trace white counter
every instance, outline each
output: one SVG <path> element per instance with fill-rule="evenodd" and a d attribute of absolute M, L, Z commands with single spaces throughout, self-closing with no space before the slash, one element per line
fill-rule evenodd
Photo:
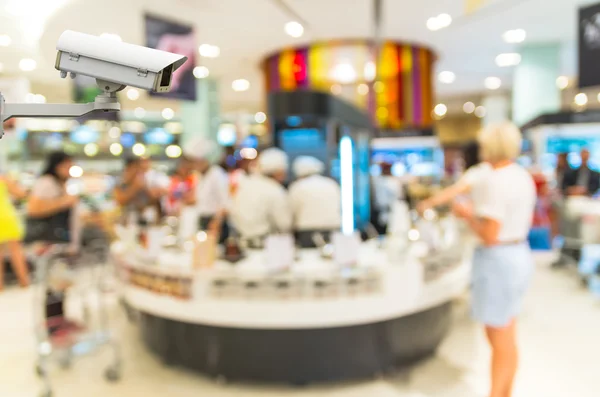
<path fill-rule="evenodd" d="M 209 294 L 209 284 L 215 272 L 230 266 L 223 263 L 217 263 L 214 270 L 194 270 L 189 267 L 189 254 L 163 254 L 152 267 L 168 274 L 193 274 L 192 300 L 181 300 L 127 284 L 123 286 L 124 297 L 128 304 L 140 311 L 160 317 L 183 322 L 210 326 L 252 329 L 300 329 L 342 327 L 373 323 L 402 317 L 438 306 L 455 298 L 468 287 L 470 272 L 470 255 L 466 254 L 459 265 L 431 283 L 423 283 L 423 265 L 411 254 L 403 264 L 390 264 L 385 252 L 376 248 L 373 244 L 362 244 L 359 263 L 365 267 L 375 267 L 382 277 L 382 285 L 378 292 L 366 295 L 331 297 L 326 298 L 308 297 L 296 299 L 219 299 Z M 331 261 L 323 260 L 316 250 L 302 250 L 298 261 L 294 266 L 293 272 L 304 273 L 327 272 L 333 266 Z M 250 277 L 259 276 L 267 271 L 263 265 L 261 252 L 249 252 L 248 258 L 236 265 L 236 273 Z M 115 244 L 112 251 L 122 261 L 137 266 L 141 265 L 125 247 Z"/>

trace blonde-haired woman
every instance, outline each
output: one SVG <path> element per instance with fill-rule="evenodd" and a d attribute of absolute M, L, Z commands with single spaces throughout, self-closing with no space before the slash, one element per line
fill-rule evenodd
<path fill-rule="evenodd" d="M 457 203 L 453 206 L 455 214 L 465 219 L 480 241 L 473 259 L 473 291 L 472 301 L 474 318 L 485 325 L 487 337 L 492 349 L 492 383 L 491 397 L 510 397 L 518 362 L 518 353 L 516 341 L 516 317 L 519 313 L 523 297 L 533 273 L 534 262 L 526 240 L 532 221 L 536 198 L 534 181 L 526 170 L 514 162 L 521 149 L 521 134 L 517 127 L 507 122 L 484 128 L 480 133 L 479 140 L 482 159 L 491 165 L 492 169 L 486 178 L 478 181 L 472 188 L 472 204 Z"/>

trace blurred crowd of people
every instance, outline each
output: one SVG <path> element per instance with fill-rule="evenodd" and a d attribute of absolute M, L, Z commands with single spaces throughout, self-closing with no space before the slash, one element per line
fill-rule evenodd
<path fill-rule="evenodd" d="M 197 218 L 197 228 L 217 234 L 221 243 L 232 234 L 258 245 L 271 233 L 294 233 L 301 246 L 314 246 L 313 236 L 318 233 L 326 238 L 341 226 L 341 196 L 339 183 L 325 175 L 325 164 L 314 157 L 300 156 L 290 164 L 287 154 L 276 148 L 264 150 L 256 160 L 243 159 L 234 170 L 214 160 L 219 149 L 214 142 L 202 138 L 187 144 L 169 175 L 157 171 L 148 157 L 132 157 L 125 160 L 111 196 L 119 207 L 122 222 L 158 223 L 164 216 L 179 216 L 184 209 Z M 49 155 L 42 173 L 28 193 L 16 182 L 0 175 L 0 248 L 7 247 L 15 274 L 22 286 L 29 284 L 23 242 L 47 241 L 68 243 L 71 251 L 76 254 L 81 243 L 82 216 L 79 203 L 86 197 L 69 194 L 67 184 L 74 163 L 72 157 L 61 151 Z M 559 219 L 563 197 L 576 195 L 591 196 L 600 189 L 600 174 L 588 167 L 589 151 L 585 149 L 581 153 L 582 165 L 577 168 L 569 167 L 566 154 L 559 154 L 554 181 L 548 185 L 545 178 L 535 178 L 538 199 L 533 224 Z M 372 178 L 372 222 L 380 233 L 384 233 L 394 202 L 407 199 L 405 188 L 408 180 L 392 175 L 392 164 L 381 165 L 381 174 Z M 480 161 L 479 146 L 475 142 L 464 149 L 465 172 L 458 182 L 438 194 L 416 204 L 419 212 L 448 203 L 471 192 L 473 186 L 491 172 L 490 164 Z M 21 219 L 12 204 L 13 200 L 26 200 L 25 219 Z M 287 175 L 291 168 L 293 175 Z"/>
<path fill-rule="evenodd" d="M 169 176 L 157 171 L 149 158 L 133 157 L 124 159 L 121 172 L 110 195 L 119 208 L 121 223 L 136 222 L 142 225 L 157 224 L 166 216 L 179 216 L 185 210 L 186 217 L 192 214 L 197 218 L 197 228 L 216 234 L 221 242 L 233 233 L 240 238 L 260 245 L 268 234 L 293 232 L 307 246 L 314 246 L 311 236 L 316 232 L 321 233 L 327 238 L 330 233 L 341 228 L 341 200 L 340 187 L 336 181 L 324 175 L 325 165 L 315 157 L 301 156 L 290 165 L 295 177 L 289 176 L 290 162 L 285 152 L 275 148 L 267 149 L 255 160 L 243 160 L 236 169 L 228 169 L 217 161 L 210 161 L 216 157 L 218 149 L 214 142 L 202 139 L 187 144 Z M 29 192 L 21 188 L 17 182 L 7 177 L 0 177 L 0 256 L 4 265 L 4 246 L 9 249 L 10 259 L 14 272 L 23 287 L 29 284 L 27 266 L 23 244 L 44 242 L 66 244 L 71 254 L 77 255 L 82 243 L 83 215 L 82 208 L 90 206 L 90 196 L 69 193 L 67 183 L 71 176 L 71 168 L 76 166 L 71 156 L 63 152 L 53 152 L 46 158 L 44 168 Z M 21 214 L 15 209 L 14 200 L 22 200 L 26 203 Z"/>

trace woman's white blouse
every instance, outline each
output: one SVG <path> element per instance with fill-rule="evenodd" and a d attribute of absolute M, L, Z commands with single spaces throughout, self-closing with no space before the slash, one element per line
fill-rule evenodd
<path fill-rule="evenodd" d="M 536 188 L 532 177 L 529 172 L 519 165 L 513 164 L 497 169 L 491 170 L 485 177 L 476 181 L 472 188 L 473 205 L 476 216 L 495 220 L 500 223 L 500 230 L 498 240 L 502 242 L 508 242 L 526 240 L 532 223 L 536 200 Z"/>

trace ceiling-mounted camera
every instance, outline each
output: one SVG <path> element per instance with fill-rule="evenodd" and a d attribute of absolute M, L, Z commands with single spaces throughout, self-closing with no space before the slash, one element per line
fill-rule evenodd
<path fill-rule="evenodd" d="M 83 104 L 6 104 L 0 92 L 0 114 L 2 121 L 17 117 L 78 117 L 97 110 L 106 111 L 119 111 L 120 107 L 115 94 L 127 86 L 131 86 L 155 92 L 169 92 L 174 71 L 186 62 L 187 57 L 176 54 L 86 34 L 67 30 L 60 37 L 57 44 L 57 54 L 55 67 L 64 79 L 68 74 L 72 79 L 78 74 L 95 78 L 103 93 L 97 96 L 94 102 Z M 0 139 L 4 133 L 0 124 Z"/>
<path fill-rule="evenodd" d="M 108 82 L 123 86 L 131 86 L 155 92 L 166 92 L 170 90 L 173 72 L 185 63 L 187 59 L 185 56 L 131 44 L 116 41 L 73 31 L 65 31 L 58 40 L 57 47 L 56 69 L 60 71 L 63 78 L 69 74 L 79 74 L 95 78 L 99 83 L 100 88 L 108 91 L 115 88 L 102 82 Z"/>

